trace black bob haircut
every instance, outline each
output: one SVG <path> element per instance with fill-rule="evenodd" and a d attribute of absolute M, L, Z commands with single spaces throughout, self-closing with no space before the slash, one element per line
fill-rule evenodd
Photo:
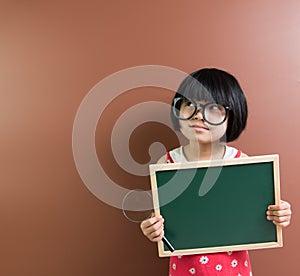
<path fill-rule="evenodd" d="M 246 98 L 236 78 L 232 75 L 219 69 L 213 68 L 204 68 L 192 73 L 183 80 L 178 89 L 173 99 L 171 109 L 171 117 L 173 124 L 175 130 L 180 131 L 179 120 L 174 116 L 173 112 L 174 100 L 179 97 L 183 97 L 187 99 L 214 102 L 229 107 L 227 132 L 221 139 L 221 141 L 230 142 L 236 140 L 245 128 L 247 123 L 248 111 Z"/>

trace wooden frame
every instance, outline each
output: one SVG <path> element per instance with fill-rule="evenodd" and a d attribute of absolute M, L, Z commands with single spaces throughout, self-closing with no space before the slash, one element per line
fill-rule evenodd
<path fill-rule="evenodd" d="M 172 253 L 162 242 L 158 242 L 159 257 L 242 250 L 279 247 L 283 246 L 282 235 L 282 229 L 266 219 L 266 209 L 269 204 L 280 204 L 279 155 L 265 155 L 225 160 L 150 165 L 150 175 L 154 209 L 155 215 L 162 215 L 165 220 L 165 236 L 176 250 Z M 244 213 L 249 218 L 244 218 Z"/>

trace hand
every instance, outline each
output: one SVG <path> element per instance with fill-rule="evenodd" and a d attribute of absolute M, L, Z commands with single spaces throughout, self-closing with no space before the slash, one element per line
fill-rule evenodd
<path fill-rule="evenodd" d="M 291 206 L 288 202 L 284 201 L 281 200 L 280 204 L 278 205 L 272 205 L 268 206 L 268 211 L 266 212 L 268 221 L 269 220 L 272 220 L 274 224 L 278 225 L 276 226 L 281 226 L 285 227 L 289 225 L 290 223 L 292 211 L 291 213 Z"/>
<path fill-rule="evenodd" d="M 153 242 L 157 242 L 161 240 L 162 239 L 164 235 L 163 225 L 164 219 L 161 217 L 163 216 L 155 216 L 143 221 L 140 225 L 140 227 L 143 233 L 149 240 Z"/>

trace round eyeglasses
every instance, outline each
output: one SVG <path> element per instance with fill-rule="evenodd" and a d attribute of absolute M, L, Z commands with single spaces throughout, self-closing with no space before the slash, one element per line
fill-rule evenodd
<path fill-rule="evenodd" d="M 200 104 L 182 97 L 174 98 L 174 101 L 172 109 L 174 116 L 180 120 L 188 120 L 192 118 L 200 111 L 204 120 L 208 123 L 212 125 L 220 125 L 225 122 L 228 115 L 228 111 L 231 109 L 227 106 L 224 106 L 219 104 L 213 103 Z"/>

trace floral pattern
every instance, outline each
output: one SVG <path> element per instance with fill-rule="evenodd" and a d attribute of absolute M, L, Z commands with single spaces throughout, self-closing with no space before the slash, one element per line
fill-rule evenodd
<path fill-rule="evenodd" d="M 218 264 L 216 267 L 216 269 L 217 271 L 221 271 L 222 269 L 222 265 Z"/>
<path fill-rule="evenodd" d="M 238 264 L 238 262 L 235 258 L 231 263 L 232 268 L 233 267 L 236 267 Z"/>
<path fill-rule="evenodd" d="M 170 257 L 170 265 L 169 276 L 186 276 L 197 275 L 201 276 L 218 275 L 235 275 L 239 276 L 243 275 L 252 276 L 251 268 L 249 258 L 248 251 L 235 251 L 233 252 L 214 253 L 208 254 L 190 255 L 178 257 Z"/>
<path fill-rule="evenodd" d="M 210 259 L 206 256 L 202 256 L 200 259 L 201 264 L 207 264 L 209 260 Z"/>
<path fill-rule="evenodd" d="M 192 268 L 189 270 L 190 274 L 195 275 L 196 271 L 195 268 Z"/>

